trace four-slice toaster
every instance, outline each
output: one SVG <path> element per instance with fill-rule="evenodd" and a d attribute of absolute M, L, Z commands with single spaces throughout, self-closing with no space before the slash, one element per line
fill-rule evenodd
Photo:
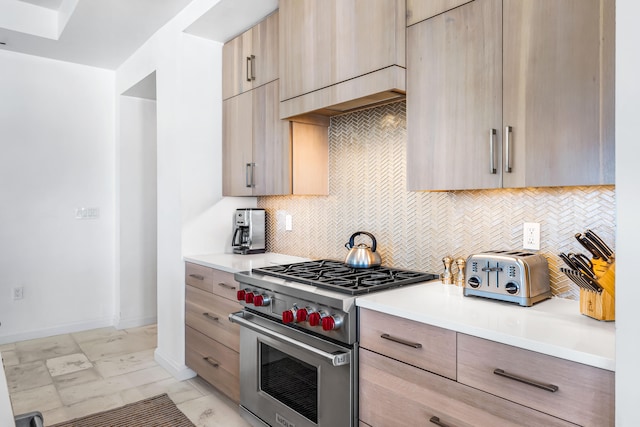
<path fill-rule="evenodd" d="M 530 306 L 552 296 L 550 285 L 548 262 L 542 255 L 519 251 L 489 251 L 468 256 L 465 272 L 466 281 L 464 288 L 464 295 L 482 297 L 517 303 L 522 306 Z"/>

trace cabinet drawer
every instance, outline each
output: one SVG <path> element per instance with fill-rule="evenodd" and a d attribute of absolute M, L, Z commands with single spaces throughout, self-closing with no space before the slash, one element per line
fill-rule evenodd
<path fill-rule="evenodd" d="M 235 301 L 237 296 L 238 283 L 234 279 L 233 274 L 219 270 L 191 263 L 186 263 L 186 282 L 187 284 L 198 288 Z"/>
<path fill-rule="evenodd" d="M 468 385 L 584 426 L 614 426 L 614 373 L 612 372 L 518 348 L 462 334 L 458 335 L 458 381 Z M 556 391 L 546 390 L 530 384 L 495 374 L 496 369 L 542 385 L 549 385 L 557 387 Z"/>
<path fill-rule="evenodd" d="M 366 309 L 360 309 L 360 345 L 365 348 L 452 379 L 456 380 L 456 332 Z"/>
<path fill-rule="evenodd" d="M 439 418 L 440 422 L 452 427 L 491 426 L 568 426 L 573 425 L 564 421 L 433 374 L 361 348 L 359 373 L 360 383 L 360 400 L 359 419 L 373 427 L 394 426 L 435 425 L 428 422 L 434 417 Z"/>
<path fill-rule="evenodd" d="M 240 328 L 237 324 L 231 323 L 228 319 L 228 315 L 233 312 L 240 311 L 243 307 L 239 304 L 190 286 L 186 286 L 186 311 L 185 309 L 186 324 L 211 338 L 220 342 L 236 351 L 239 351 L 239 342 Z"/>
<path fill-rule="evenodd" d="M 237 403 L 239 399 L 239 354 L 214 340 L 187 326 L 185 329 L 185 356 L 186 364 L 208 382 L 217 388 Z"/>

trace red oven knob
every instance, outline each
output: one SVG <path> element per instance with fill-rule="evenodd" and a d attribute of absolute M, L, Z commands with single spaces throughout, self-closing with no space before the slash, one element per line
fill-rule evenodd
<path fill-rule="evenodd" d="M 308 311 L 306 308 L 302 308 L 302 309 L 297 310 L 296 316 L 296 320 L 298 323 L 306 321 L 308 316 Z"/>
<path fill-rule="evenodd" d="M 250 304 L 254 302 L 254 293 L 252 292 L 246 292 L 245 295 L 245 299 L 244 299 L 247 304 Z"/>
<path fill-rule="evenodd" d="M 342 323 L 342 322 L 341 318 L 334 316 L 327 316 L 322 318 L 322 326 L 323 330 L 328 331 L 339 329 Z"/>
<path fill-rule="evenodd" d="M 310 327 L 311 326 L 318 326 L 322 324 L 322 319 L 327 315 L 321 312 L 314 312 L 309 314 L 308 319 Z"/>
<path fill-rule="evenodd" d="M 295 309 L 289 309 L 291 310 L 287 310 L 282 313 L 282 319 L 283 323 L 293 323 L 296 317 L 294 313 L 295 313 Z"/>
<path fill-rule="evenodd" d="M 238 290 L 237 293 L 237 300 L 240 301 L 244 301 L 245 299 L 246 291 L 244 290 Z"/>
<path fill-rule="evenodd" d="M 268 306 L 270 303 L 270 297 L 264 294 L 260 294 L 262 295 L 258 295 L 253 298 L 253 302 L 254 306 L 260 307 L 263 306 Z"/>

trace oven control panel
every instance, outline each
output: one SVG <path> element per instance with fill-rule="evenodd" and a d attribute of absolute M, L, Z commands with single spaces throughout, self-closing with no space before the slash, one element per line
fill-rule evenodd
<path fill-rule="evenodd" d="M 352 327 L 349 323 L 350 314 L 338 309 L 286 295 L 276 293 L 272 291 L 252 286 L 243 285 L 237 292 L 237 299 L 242 305 L 251 310 L 280 321 L 285 325 L 303 329 L 344 342 L 348 343 L 355 338 L 355 321 Z"/>

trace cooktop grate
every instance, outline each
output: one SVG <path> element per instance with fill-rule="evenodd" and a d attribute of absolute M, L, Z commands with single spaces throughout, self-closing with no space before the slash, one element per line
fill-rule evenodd
<path fill-rule="evenodd" d="M 270 266 L 253 269 L 252 272 L 267 275 L 352 295 L 358 295 L 395 287 L 427 281 L 434 280 L 439 277 L 435 274 L 391 268 L 381 266 L 363 269 L 359 268 L 352 268 L 341 262 L 333 260 L 316 260 L 307 262 Z"/>

